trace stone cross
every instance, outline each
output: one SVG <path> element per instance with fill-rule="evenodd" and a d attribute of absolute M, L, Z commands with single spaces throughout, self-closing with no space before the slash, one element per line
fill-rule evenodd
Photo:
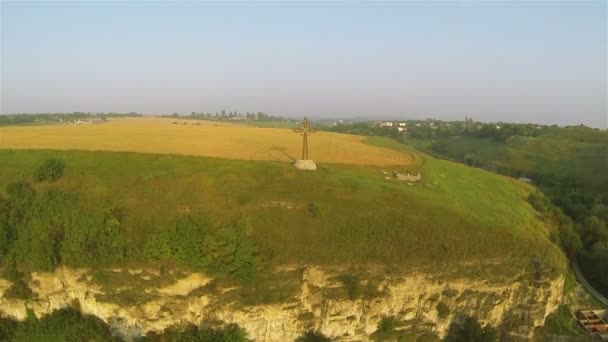
<path fill-rule="evenodd" d="M 305 117 L 302 123 L 302 127 L 300 128 L 294 129 L 294 133 L 295 132 L 302 134 L 303 138 L 302 156 L 302 160 L 308 160 L 308 135 L 312 133 L 316 132 L 316 130 L 310 128 L 309 120 Z"/>

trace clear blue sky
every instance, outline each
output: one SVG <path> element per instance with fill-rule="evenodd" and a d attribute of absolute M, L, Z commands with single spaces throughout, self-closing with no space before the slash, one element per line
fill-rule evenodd
<path fill-rule="evenodd" d="M 264 3 L 142 2 L 3 2 L 1 6 L 1 113 L 83 111 L 162 113 L 214 112 L 218 110 L 261 111 L 279 115 L 298 116 L 302 115 L 342 117 L 361 116 L 458 119 L 468 116 L 479 120 L 576 124 L 580 123 L 605 128 L 607 112 L 607 5 L 605 1 L 539 2 Z"/>

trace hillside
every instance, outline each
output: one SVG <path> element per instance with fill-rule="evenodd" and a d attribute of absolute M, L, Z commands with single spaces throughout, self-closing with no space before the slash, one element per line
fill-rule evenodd
<path fill-rule="evenodd" d="M 568 216 L 560 219 L 562 227 L 573 232 L 570 243 L 573 247 L 569 253 L 570 258 L 578 262 L 582 270 L 598 291 L 608 294 L 608 265 L 605 261 L 608 257 L 608 206 L 606 202 L 608 198 L 608 173 L 604 172 L 608 167 L 608 132 L 583 126 L 556 127 L 506 124 L 499 130 L 493 125 L 485 125 L 478 131 L 468 131 L 454 128 L 458 124 L 452 124 L 452 131 L 440 128 L 441 132 L 432 140 L 413 137 L 406 139 L 409 144 L 430 152 L 438 156 L 464 162 L 471 165 L 514 177 L 529 177 L 552 203 Z"/>
<path fill-rule="evenodd" d="M 0 149 L 0 187 L 3 191 L 3 250 L 2 266 L 14 284 L 26 282 L 38 298 L 71 305 L 63 290 L 73 294 L 86 314 L 91 312 L 106 321 L 119 318 L 139 325 L 121 327 L 124 334 L 158 331 L 178 322 L 200 322 L 200 317 L 178 310 L 197 307 L 211 315 L 205 319 L 239 323 L 253 337 L 287 332 L 289 339 L 308 326 L 334 336 L 369 336 L 382 316 L 391 314 L 404 323 L 425 322 L 422 330 L 444 335 L 452 319 L 464 312 L 496 327 L 510 314 L 513 326 L 527 331 L 543 324 L 545 317 L 554 310 L 563 286 L 564 259 L 558 247 L 549 240 L 552 229 L 526 201 L 534 187 L 507 177 L 428 156 L 385 138 L 357 138 L 350 141 L 354 151 L 389 151 L 411 161 L 408 165 L 346 165 L 320 162 L 317 172 L 298 172 L 289 162 L 240 160 L 180 155 L 121 152 Z M 41 315 L 51 309 L 26 293 L 4 302 L 5 314 L 24 319 L 23 299 Z M 51 158 L 65 163 L 63 175 L 55 181 L 36 181 L 37 169 Z M 202 274 L 176 297 L 161 289 L 197 274 Z M 422 181 L 410 183 L 393 178 L 392 171 L 421 173 Z M 149 316 L 161 306 L 174 313 L 161 319 Z M 413 319 L 414 299 L 417 295 L 423 302 L 419 318 Z M 15 285 L 0 282 L 0 292 L 15 294 Z M 323 322 L 339 313 L 346 316 L 329 325 Z M 446 312 L 437 318 L 438 299 Z M 60 265 L 91 271 L 65 271 Z M 291 329 L 276 328 L 279 321 L 290 325 Z M 62 284 L 63 291 L 54 290 L 54 284 Z M 142 312 L 142 305 L 157 308 Z M 373 311 L 363 309 L 375 302 Z M 356 324 L 345 319 L 356 316 Z"/>
<path fill-rule="evenodd" d="M 32 181 L 31 176 L 38 165 L 51 156 L 64 160 L 67 166 L 64 177 L 54 183 L 34 183 L 37 191 L 41 193 L 50 189 L 58 189 L 78 196 L 78 202 L 86 212 L 101 212 L 116 208 L 124 213 L 121 219 L 124 232 L 136 251 L 144 236 L 167 229 L 181 216 L 205 215 L 217 226 L 230 223 L 240 217 L 247 217 L 254 228 L 254 239 L 272 249 L 277 263 L 387 263 L 396 265 L 434 268 L 440 266 L 449 269 L 466 261 L 494 260 L 503 261 L 517 272 L 534 257 L 552 256 L 553 247 L 547 239 L 547 229 L 524 199 L 534 188 L 511 179 L 460 165 L 427 157 L 417 167 L 423 175 L 423 183 L 412 186 L 393 180 L 386 180 L 381 171 L 391 171 L 398 168 L 339 166 L 321 166 L 317 173 L 298 173 L 289 163 L 251 162 L 206 158 L 102 152 L 18 151 L 2 150 L 0 156 L 3 167 L 0 173 L 0 187 L 24 179 Z"/>

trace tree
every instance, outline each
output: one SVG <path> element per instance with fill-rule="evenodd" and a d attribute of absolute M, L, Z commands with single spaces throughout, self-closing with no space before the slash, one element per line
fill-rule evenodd
<path fill-rule="evenodd" d="M 578 226 L 580 236 L 584 244 L 587 248 L 591 247 L 594 243 L 599 242 L 605 244 L 608 240 L 608 229 L 605 222 L 601 220 L 595 216 L 591 216 L 586 219 L 582 224 Z"/>
<path fill-rule="evenodd" d="M 598 289 L 608 293 L 608 261 L 608 247 L 604 246 L 599 243 L 595 243 L 589 251 L 584 251 L 581 255 L 579 264 L 584 272 L 586 277 L 595 284 L 599 285 Z"/>

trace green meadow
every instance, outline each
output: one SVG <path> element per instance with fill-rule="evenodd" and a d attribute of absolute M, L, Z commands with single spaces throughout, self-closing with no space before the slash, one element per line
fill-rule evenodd
<path fill-rule="evenodd" d="M 372 138 L 367 143 L 416 154 L 416 162 L 407 166 L 353 166 L 321 164 L 316 172 L 298 172 L 290 163 L 263 161 L 246 161 L 204 157 L 108 152 L 33 150 L 0 150 L 0 189 L 7 189 L 10 183 L 24 181 L 29 183 L 38 196 L 59 191 L 76 200 L 61 202 L 71 219 L 55 226 L 40 229 L 59 229 L 79 215 L 99 217 L 100 222 L 112 222 L 111 236 L 99 230 L 106 239 L 120 239 L 121 259 L 102 263 L 58 256 L 56 262 L 95 268 L 119 263 L 123 265 L 140 265 L 158 261 L 169 266 L 234 275 L 232 271 L 223 272 L 210 261 L 206 263 L 190 262 L 194 258 L 206 258 L 204 251 L 212 251 L 210 258 L 216 255 L 225 256 L 231 250 L 217 250 L 233 243 L 236 249 L 251 249 L 251 254 L 234 258 L 232 265 L 246 263 L 258 276 L 277 265 L 375 265 L 448 274 L 484 276 L 493 279 L 513 277 L 540 261 L 544 270 L 553 274 L 561 273 L 565 265 L 560 251 L 549 239 L 551 229 L 525 200 L 534 188 L 517 180 L 414 152 L 405 146 L 384 138 Z M 34 180 L 36 169 L 51 157 L 65 162 L 64 175 L 54 182 Z M 184 235 L 179 239 L 167 237 L 167 232 L 181 234 L 195 236 L 212 236 L 211 240 L 200 238 L 206 249 L 193 246 L 195 253 L 179 244 L 183 240 L 193 240 Z M 422 173 L 422 182 L 409 184 L 390 177 L 392 171 Z M 60 249 L 70 235 L 63 230 L 47 235 L 56 237 Z M 102 249 L 92 235 L 87 238 L 92 255 Z M 23 272 L 41 267 L 23 264 Z M 252 244 L 239 245 L 241 238 L 248 240 Z M 40 206 L 50 208 L 54 197 L 48 197 L 52 201 Z M 10 199 L 9 191 L 4 190 L 4 199 Z M 102 219 L 112 213 L 112 220 Z M 250 256 L 257 261 L 249 263 Z"/>

